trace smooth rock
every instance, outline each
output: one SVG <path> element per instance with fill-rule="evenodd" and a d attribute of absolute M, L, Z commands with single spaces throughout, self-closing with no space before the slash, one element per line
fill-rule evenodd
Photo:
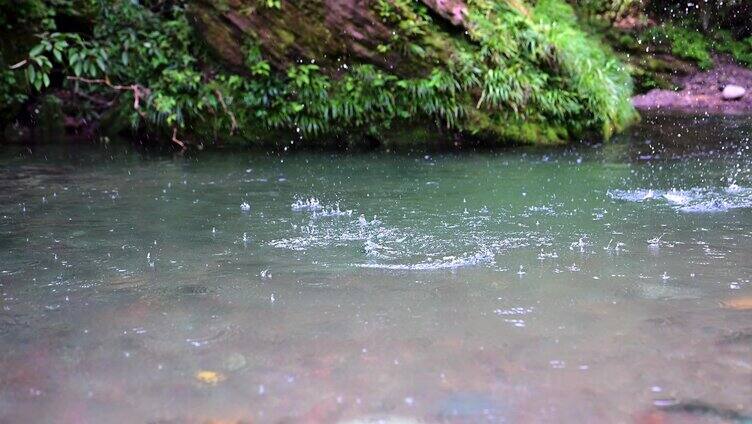
<path fill-rule="evenodd" d="M 738 100 L 746 94 L 746 89 L 740 86 L 734 85 L 728 85 L 723 89 L 722 96 L 724 100 Z"/>
<path fill-rule="evenodd" d="M 223 368 L 227 370 L 232 372 L 237 371 L 243 368 L 247 365 L 247 361 L 244 355 L 237 353 L 232 353 L 225 358 L 223 362 Z"/>

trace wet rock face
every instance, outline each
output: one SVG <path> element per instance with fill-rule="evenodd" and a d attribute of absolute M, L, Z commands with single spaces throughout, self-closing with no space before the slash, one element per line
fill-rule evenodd
<path fill-rule="evenodd" d="M 743 97 L 746 93 L 746 89 L 740 86 L 731 84 L 725 87 L 722 92 L 722 98 L 727 101 L 732 100 L 737 100 Z"/>
<path fill-rule="evenodd" d="M 268 61 L 277 69 L 284 69 L 293 64 L 313 61 L 326 69 L 335 70 L 349 61 L 365 62 L 402 74 L 414 74 L 427 66 L 396 51 L 380 51 L 379 46 L 387 45 L 392 38 L 394 29 L 388 26 L 378 14 L 375 0 L 312 0 L 304 1 L 282 0 L 280 8 L 259 6 L 259 2 L 252 0 L 230 0 L 223 2 L 196 0 L 190 8 L 195 23 L 211 48 L 226 64 L 242 69 L 248 43 L 257 43 Z M 462 0 L 424 0 L 425 4 L 438 15 L 457 25 L 462 23 L 467 9 Z"/>

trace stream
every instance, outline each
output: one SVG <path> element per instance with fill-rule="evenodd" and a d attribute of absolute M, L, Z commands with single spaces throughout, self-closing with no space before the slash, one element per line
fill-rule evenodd
<path fill-rule="evenodd" d="M 346 422 L 350 423 L 485 422 L 752 422 L 752 118 L 651 115 L 627 133 L 603 144 L 579 144 L 559 149 L 519 148 L 490 152 L 388 154 L 203 152 L 185 157 L 144 153 L 127 146 L 74 143 L 1 147 L 0 166 L 0 423 Z"/>

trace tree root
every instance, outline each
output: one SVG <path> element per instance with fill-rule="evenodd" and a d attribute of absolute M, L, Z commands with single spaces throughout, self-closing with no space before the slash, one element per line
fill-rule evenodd
<path fill-rule="evenodd" d="M 151 92 L 149 88 L 137 84 L 125 85 L 117 85 L 110 82 L 108 78 L 98 79 L 92 79 L 74 76 L 70 76 L 66 79 L 91 84 L 97 84 L 106 86 L 117 91 L 132 91 L 134 98 L 134 102 L 133 107 L 141 116 L 145 118 L 145 114 L 141 109 L 141 100 L 148 97 Z"/>

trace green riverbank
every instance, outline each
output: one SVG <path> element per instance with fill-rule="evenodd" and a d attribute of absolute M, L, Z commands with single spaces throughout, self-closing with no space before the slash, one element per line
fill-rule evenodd
<path fill-rule="evenodd" d="M 310 147 L 357 148 L 433 143 L 439 146 L 500 146 L 514 144 L 562 144 L 583 138 L 607 139 L 639 119 L 630 102 L 635 80 L 638 90 L 671 86 L 675 74 L 707 68 L 709 51 L 723 51 L 744 64 L 752 45 L 734 22 L 721 22 L 723 10 L 714 15 L 720 30 L 694 37 L 689 29 L 705 15 L 689 13 L 680 23 L 655 23 L 661 13 L 632 2 L 603 3 L 592 1 L 573 6 L 561 0 L 517 1 L 476 0 L 443 2 L 391 0 L 352 2 L 334 8 L 327 2 L 249 1 L 147 1 L 37 0 L 21 2 L 7 0 L 0 3 L 0 26 L 4 39 L 14 40 L 0 48 L 0 121 L 5 139 L 19 140 L 67 134 L 85 138 L 124 135 L 144 143 L 171 143 L 182 149 L 223 144 L 280 148 L 296 144 Z"/>

